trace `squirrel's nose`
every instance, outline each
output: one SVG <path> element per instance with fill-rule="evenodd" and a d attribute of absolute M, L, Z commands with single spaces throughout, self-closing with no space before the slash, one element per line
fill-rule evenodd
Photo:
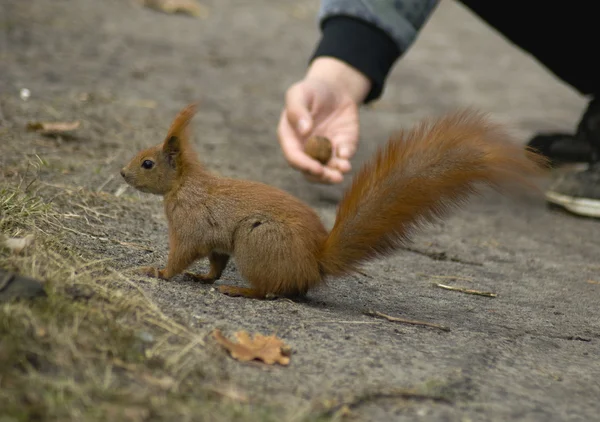
<path fill-rule="evenodd" d="M 122 169 L 121 168 L 120 173 L 123 178 L 125 178 L 125 174 L 124 169 Z"/>

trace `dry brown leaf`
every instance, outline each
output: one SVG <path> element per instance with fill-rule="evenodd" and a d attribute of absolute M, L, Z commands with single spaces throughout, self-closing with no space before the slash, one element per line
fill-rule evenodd
<path fill-rule="evenodd" d="M 217 329 L 213 331 L 213 335 L 218 343 L 228 350 L 232 357 L 240 361 L 262 360 L 266 364 L 270 364 L 278 363 L 282 365 L 288 365 L 290 361 L 291 348 L 274 335 L 266 336 L 256 333 L 252 339 L 247 331 L 239 331 L 235 333 L 238 343 L 233 342 L 223 336 L 220 330 Z"/>
<path fill-rule="evenodd" d="M 44 134 L 59 134 L 72 131 L 76 129 L 80 126 L 80 121 L 75 121 L 73 122 L 33 122 L 27 123 L 27 131 L 33 131 Z"/>
<path fill-rule="evenodd" d="M 22 238 L 5 238 L 1 239 L 1 245 L 9 249 L 13 253 L 17 255 L 22 253 L 24 250 L 32 245 L 34 241 L 34 235 L 30 234 Z"/>
<path fill-rule="evenodd" d="M 589 279 L 591 280 L 587 280 L 587 283 L 592 284 L 600 284 L 600 281 L 593 280 Z"/>
<path fill-rule="evenodd" d="M 181 13 L 200 18 L 207 18 L 209 15 L 209 10 L 204 6 L 198 3 L 194 0 L 141 0 L 142 4 L 147 7 L 156 10 L 166 13 L 171 14 Z"/>

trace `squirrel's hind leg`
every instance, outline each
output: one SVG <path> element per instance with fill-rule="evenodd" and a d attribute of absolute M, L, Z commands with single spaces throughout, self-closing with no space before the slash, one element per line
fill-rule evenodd
<path fill-rule="evenodd" d="M 271 297 L 271 295 L 265 294 L 260 292 L 256 289 L 244 287 L 240 287 L 228 285 L 223 285 L 219 286 L 219 292 L 220 292 L 228 296 L 237 297 L 241 297 L 253 299 L 267 299 Z"/>

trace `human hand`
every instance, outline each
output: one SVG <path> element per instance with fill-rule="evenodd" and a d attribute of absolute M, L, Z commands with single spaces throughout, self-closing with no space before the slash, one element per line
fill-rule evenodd
<path fill-rule="evenodd" d="M 303 172 L 308 181 L 324 183 L 340 183 L 343 179 L 343 174 L 351 170 L 350 160 L 356 151 L 359 132 L 358 106 L 367 94 L 370 87 L 368 79 L 354 69 L 339 60 L 331 58 L 319 58 L 314 61 L 305 78 L 291 86 L 286 94 L 286 103 L 281 115 L 278 130 L 279 141 L 286 159 L 291 166 Z M 332 145 L 332 158 L 325 166 L 304 153 L 304 144 L 313 134 L 330 138 Z"/>

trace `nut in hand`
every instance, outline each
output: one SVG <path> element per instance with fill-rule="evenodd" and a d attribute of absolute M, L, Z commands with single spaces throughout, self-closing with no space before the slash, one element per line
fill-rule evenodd
<path fill-rule="evenodd" d="M 320 136 L 311 136 L 307 141 L 304 148 L 305 152 L 310 156 L 324 165 L 331 159 L 332 151 L 332 146 L 331 142 L 328 138 Z"/>

